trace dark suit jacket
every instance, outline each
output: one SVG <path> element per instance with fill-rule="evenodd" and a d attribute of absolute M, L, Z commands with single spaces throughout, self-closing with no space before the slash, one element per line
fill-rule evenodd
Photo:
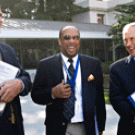
<path fill-rule="evenodd" d="M 131 58 L 131 56 L 128 57 L 118 61 L 111 65 L 110 70 L 110 100 L 116 112 L 120 115 L 120 119 L 118 127 L 118 135 L 127 135 L 127 134 L 131 135 L 135 135 L 135 124 L 133 124 L 133 117 L 135 117 L 135 109 L 127 98 L 130 95 L 135 91 L 135 64 Z"/>
<path fill-rule="evenodd" d="M 12 105 L 14 110 L 16 122 L 16 131 L 18 131 L 19 135 L 23 135 L 24 134 L 23 127 L 21 111 L 21 109 L 19 95 L 16 97 L 15 97 L 13 101 L 9 104 L 10 103 L 8 103 L 2 116 L 0 119 L 0 135 L 10 135 L 11 133 L 11 123 L 10 119 L 11 119 L 10 105 L 11 103 Z M 25 72 L 21 66 L 18 61 L 18 58 L 14 49 L 8 45 L 1 43 L 0 44 L 0 51 L 2 56 L 2 60 L 8 63 L 17 67 L 19 67 L 20 71 L 21 71 L 19 75 L 18 74 L 17 78 L 20 78 L 23 82 L 25 86 L 25 88 L 23 92 L 19 94 L 22 96 L 24 96 L 28 94 L 28 93 L 31 89 L 31 83 L 29 75 L 27 72 Z"/>
<path fill-rule="evenodd" d="M 46 121 L 45 121 L 47 133 L 49 135 L 64 135 L 66 131 L 66 128 L 67 124 L 64 119 L 62 115 L 63 105 L 63 99 L 58 98 L 54 99 L 52 99 L 51 94 L 51 89 L 62 81 L 63 77 L 61 58 L 59 54 L 49 58 L 41 60 L 39 64 L 34 82 L 32 91 L 31 95 L 34 102 L 40 104 L 47 105 L 46 110 Z M 97 113 L 97 118 L 99 129 L 99 131 L 103 131 L 105 126 L 106 113 L 105 108 L 105 104 L 103 92 L 103 80 L 102 73 L 99 61 L 98 60 L 88 56 L 80 55 L 79 54 L 80 60 L 81 69 L 82 81 L 82 91 L 83 109 L 84 121 L 86 129 L 88 135 L 95 135 L 95 126 L 94 119 L 95 109 Z M 89 82 L 87 81 L 88 77 L 92 73 L 95 78 L 93 81 Z"/>

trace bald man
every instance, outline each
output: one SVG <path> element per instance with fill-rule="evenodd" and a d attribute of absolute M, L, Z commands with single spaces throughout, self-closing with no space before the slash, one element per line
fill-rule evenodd
<path fill-rule="evenodd" d="M 80 46 L 80 34 L 78 29 L 74 26 L 65 26 L 60 30 L 58 42 L 61 50 L 60 54 L 41 60 L 39 64 L 34 82 L 32 91 L 31 96 L 34 102 L 43 105 L 47 105 L 46 110 L 46 118 L 45 122 L 46 128 L 46 135 L 93 135 L 97 134 L 102 135 L 105 127 L 106 112 L 105 108 L 105 104 L 103 90 L 103 78 L 100 64 L 98 60 L 94 58 L 84 55 L 78 54 Z"/>

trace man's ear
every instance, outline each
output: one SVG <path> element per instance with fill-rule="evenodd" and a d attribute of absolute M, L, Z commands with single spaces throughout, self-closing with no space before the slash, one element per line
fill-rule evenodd
<path fill-rule="evenodd" d="M 62 45 L 61 40 L 62 39 L 58 38 L 58 43 L 60 47 Z"/>

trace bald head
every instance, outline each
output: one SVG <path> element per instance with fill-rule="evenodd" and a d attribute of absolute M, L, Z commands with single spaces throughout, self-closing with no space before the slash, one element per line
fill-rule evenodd
<path fill-rule="evenodd" d="M 69 26 L 65 26 L 62 28 L 61 29 L 59 33 L 59 37 L 60 39 L 62 35 L 64 30 L 69 29 L 75 29 L 77 30 L 79 35 L 80 35 L 80 33 L 78 29 L 79 28 L 76 28 L 76 27 L 72 25 L 67 25 Z"/>

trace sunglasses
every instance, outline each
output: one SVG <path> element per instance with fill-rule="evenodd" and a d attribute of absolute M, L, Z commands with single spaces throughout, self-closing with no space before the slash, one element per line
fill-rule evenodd
<path fill-rule="evenodd" d="M 78 35 L 71 37 L 67 35 L 66 35 L 62 38 L 65 40 L 70 40 L 71 38 L 75 40 L 81 39 L 80 38 L 80 36 Z"/>

